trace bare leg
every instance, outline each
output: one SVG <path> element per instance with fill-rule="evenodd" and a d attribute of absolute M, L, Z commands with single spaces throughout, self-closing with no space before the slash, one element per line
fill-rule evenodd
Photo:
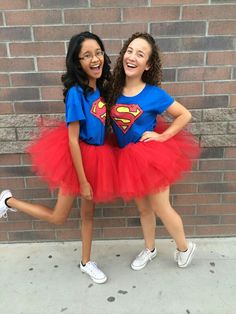
<path fill-rule="evenodd" d="M 39 204 L 34 204 L 27 202 L 19 200 L 13 197 L 8 200 L 7 203 L 10 207 L 14 208 L 32 216 L 36 218 L 44 220 L 51 223 L 57 224 L 61 224 L 65 222 L 71 210 L 73 203 L 75 197 L 71 195 L 64 195 L 60 189 L 58 194 L 58 198 L 55 206 L 54 209 L 52 209 L 46 206 Z"/>
<path fill-rule="evenodd" d="M 180 216 L 177 213 L 171 206 L 169 200 L 169 188 L 167 188 L 167 189 L 163 191 L 156 194 L 149 195 L 148 198 L 150 202 L 151 206 L 153 210 L 156 214 L 162 221 L 168 231 L 175 241 L 177 247 L 180 251 L 184 251 L 188 249 L 184 231 L 182 220 Z"/>
<path fill-rule="evenodd" d="M 85 264 L 89 261 L 90 261 L 91 250 L 93 233 L 94 211 L 94 204 L 92 201 L 88 200 L 82 198 L 81 201 L 81 210 L 80 208 L 82 223 L 81 229 L 82 235 L 82 263 Z"/>
<path fill-rule="evenodd" d="M 145 247 L 149 249 L 149 250 L 153 250 L 155 247 L 155 235 L 156 221 L 156 217 L 154 213 L 151 208 L 150 202 L 149 202 L 148 198 L 143 198 L 141 199 L 135 199 L 136 204 L 138 208 L 140 215 L 140 220 L 142 228 L 145 243 Z"/>

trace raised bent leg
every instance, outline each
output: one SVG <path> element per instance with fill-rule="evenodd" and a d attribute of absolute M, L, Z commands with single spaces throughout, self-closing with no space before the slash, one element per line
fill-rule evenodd
<path fill-rule="evenodd" d="M 33 204 L 25 201 L 19 200 L 14 197 L 12 197 L 7 201 L 7 205 L 18 210 L 30 215 L 36 218 L 55 224 L 63 224 L 66 220 L 71 210 L 75 197 L 71 195 L 64 195 L 61 190 L 62 189 L 59 189 L 57 202 L 54 208 L 50 208 L 46 206 L 39 204 Z"/>

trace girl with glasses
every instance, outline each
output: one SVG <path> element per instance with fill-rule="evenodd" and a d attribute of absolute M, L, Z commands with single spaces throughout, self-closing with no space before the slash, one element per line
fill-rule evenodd
<path fill-rule="evenodd" d="M 82 222 L 81 230 L 82 242 L 82 259 L 80 265 L 81 271 L 88 274 L 95 283 L 104 283 L 107 279 L 106 275 L 99 269 L 95 262 L 90 261 L 93 227 L 94 203 L 112 201 L 115 197 L 115 181 L 116 167 L 114 155 L 110 147 L 105 141 L 106 117 L 106 108 L 103 98 L 106 84 L 110 77 L 110 61 L 104 50 L 104 46 L 100 38 L 91 32 L 83 32 L 71 38 L 66 58 L 66 73 L 61 77 L 64 88 L 65 114 L 66 122 L 61 123 L 55 128 L 51 130 L 43 130 L 36 141 L 32 142 L 27 150 L 31 157 L 34 171 L 48 182 L 50 188 L 59 188 L 58 198 L 54 209 L 38 204 L 32 204 L 15 198 L 9 190 L 3 191 L 0 196 L 0 217 L 7 216 L 7 211 L 16 209 L 40 219 L 56 224 L 63 224 L 70 213 L 74 199 L 77 195 L 81 195 L 81 205 L 80 210 Z"/>

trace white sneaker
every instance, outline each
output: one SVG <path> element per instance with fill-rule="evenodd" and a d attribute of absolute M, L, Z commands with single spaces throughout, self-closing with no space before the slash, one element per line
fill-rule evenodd
<path fill-rule="evenodd" d="M 80 261 L 80 268 L 82 272 L 88 274 L 92 280 L 96 283 L 103 283 L 107 281 L 107 276 L 98 268 L 96 263 L 91 261 L 90 261 L 86 263 L 84 267 Z"/>
<path fill-rule="evenodd" d="M 12 194 L 10 190 L 5 190 L 1 192 L 0 197 L 0 218 L 5 217 L 3 218 L 7 218 L 7 212 L 8 210 L 12 211 L 16 211 L 17 210 L 7 206 L 5 202 L 6 199 L 12 197 Z"/>
<path fill-rule="evenodd" d="M 146 266 L 148 262 L 155 258 L 157 254 L 157 252 L 156 247 L 152 253 L 148 248 L 147 248 L 142 251 L 137 256 L 133 261 L 131 264 L 131 268 L 134 270 L 140 270 Z"/>
<path fill-rule="evenodd" d="M 189 242 L 188 245 L 188 250 L 186 252 L 182 252 L 176 249 L 174 253 L 174 259 L 177 263 L 179 267 L 183 268 L 188 266 L 191 262 L 196 249 L 196 244 L 192 242 Z"/>

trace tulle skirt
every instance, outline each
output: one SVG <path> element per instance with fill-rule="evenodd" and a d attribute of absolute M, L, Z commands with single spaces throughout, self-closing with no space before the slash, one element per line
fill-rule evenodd
<path fill-rule="evenodd" d="M 126 201 L 128 201 L 134 198 L 140 198 L 150 194 L 158 192 L 166 188 L 181 178 L 183 173 L 191 169 L 193 160 L 199 157 L 200 153 L 199 145 L 196 139 L 187 131 L 182 131 L 170 139 L 164 142 L 155 141 L 131 143 L 117 151 L 117 161 L 118 183 L 119 189 L 118 193 L 120 197 Z M 161 134 L 169 125 L 160 118 L 155 131 Z"/>
<path fill-rule="evenodd" d="M 42 128 L 35 140 L 32 140 L 26 150 L 29 154 L 31 158 L 32 166 L 33 171 L 49 184 L 50 189 L 60 188 L 64 194 L 75 195 L 80 195 L 80 186 L 75 168 L 72 159 L 69 147 L 68 136 L 68 130 L 64 122 L 59 122 L 57 126 L 51 129 Z M 118 189 L 117 186 L 117 176 L 115 175 L 117 170 L 117 161 L 115 157 L 114 150 L 111 145 L 106 142 L 104 145 L 98 146 L 87 144 L 83 141 L 79 141 L 84 168 L 87 179 L 93 190 L 93 202 L 107 202 L 112 201 L 117 197 L 116 193 Z"/>

